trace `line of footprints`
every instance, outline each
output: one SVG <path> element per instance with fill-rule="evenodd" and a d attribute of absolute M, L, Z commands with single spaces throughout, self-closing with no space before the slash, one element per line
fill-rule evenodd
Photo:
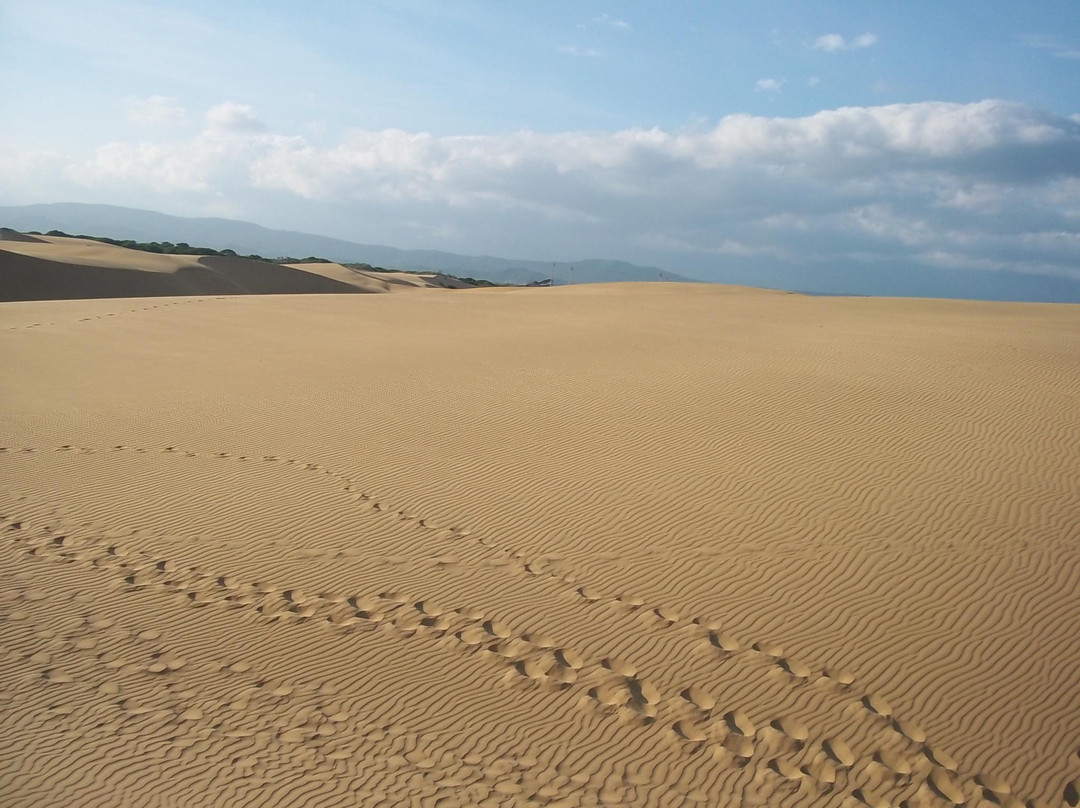
<path fill-rule="evenodd" d="M 596 681 L 581 699 L 627 720 L 653 725 L 662 703 L 672 701 L 629 663 L 610 657 L 588 664 L 579 653 L 539 634 L 516 634 L 511 627 L 474 611 L 445 609 L 429 599 L 416 599 L 394 590 L 367 597 L 328 593 L 310 596 L 298 590 L 244 583 L 183 568 L 140 552 L 128 558 L 120 547 L 103 540 L 78 541 L 49 527 L 33 533 L 22 522 L 9 522 L 7 526 L 33 555 L 64 561 L 91 560 L 96 567 L 116 571 L 131 588 L 158 586 L 181 594 L 196 608 L 213 605 L 253 609 L 270 620 L 323 621 L 340 630 L 371 628 L 384 624 L 399 635 L 450 639 L 464 650 L 482 653 L 505 664 L 509 677 L 531 680 L 556 691 L 571 690 L 579 680 Z M 855 768 L 858 760 L 841 738 L 828 738 L 811 745 L 809 729 L 797 720 L 780 716 L 759 729 L 742 709 L 720 713 L 715 697 L 699 687 L 689 686 L 677 697 L 692 709 L 693 717 L 676 720 L 669 731 L 694 751 L 706 751 L 721 765 L 745 767 L 759 750 L 788 752 L 763 762 L 769 772 L 792 784 L 811 779 L 828 789 L 845 784 L 845 773 Z M 917 726 L 892 718 L 892 729 L 920 748 L 932 767 L 924 781 L 936 796 L 956 805 L 968 800 L 956 779 L 956 762 L 926 742 Z M 880 750 L 872 763 L 901 783 L 913 783 L 917 774 L 915 766 L 904 757 Z M 1008 785 L 997 778 L 980 774 L 974 781 L 998 802 L 1007 805 L 1011 796 Z M 164 652 L 146 664 L 148 674 L 166 674 L 182 669 L 186 661 Z M 863 707 L 884 719 L 892 713 L 880 696 L 862 696 Z M 890 803 L 864 788 L 853 788 L 852 795 L 866 805 L 883 806 Z M 45 668 L 43 678 L 56 684 L 72 681 L 62 669 Z M 782 666 L 793 667 L 776 649 L 759 643 L 754 653 L 780 659 Z M 267 685 L 272 696 L 288 696 L 293 686 L 280 681 Z M 824 674 L 840 687 L 851 689 L 852 678 L 842 673 Z M 720 651 L 716 630 L 703 622 L 696 623 Z M 299 741 L 302 730 L 287 730 L 280 735 L 283 742 Z M 31 602 L 43 597 L 42 593 L 28 589 L 20 597 Z M 197 708 L 183 712 L 181 721 L 201 718 Z M 28 616 L 17 607 L 8 616 L 16 620 Z M 94 644 L 85 640 L 74 647 L 90 650 Z M 48 666 L 48 657 L 31 660 Z M 104 554 L 93 553 L 95 543 Z"/>
<path fill-rule="evenodd" d="M 93 729 L 107 744 L 129 725 L 148 731 L 156 728 L 161 741 L 148 747 L 150 756 L 199 763 L 213 744 L 228 745 L 233 774 L 256 784 L 267 781 L 285 766 L 321 770 L 348 778 L 363 772 L 367 797 L 378 801 L 411 788 L 428 796 L 451 795 L 459 799 L 446 804 L 476 805 L 486 798 L 520 794 L 542 799 L 549 806 L 575 807 L 591 778 L 566 761 L 547 767 L 528 754 L 507 755 L 479 749 L 451 750 L 443 737 L 422 735 L 397 722 L 380 724 L 364 720 L 331 682 L 301 683 L 260 675 L 246 661 L 209 662 L 214 670 L 227 674 L 232 684 L 232 697 L 208 698 L 199 689 L 200 674 L 186 675 L 199 665 L 168 649 L 160 629 L 125 629 L 112 618 L 90 614 L 72 631 L 61 633 L 42 628 L 37 639 L 80 655 L 96 669 L 79 679 L 56 665 L 51 650 L 37 650 L 26 659 L 41 669 L 41 680 L 51 691 L 44 711 L 48 721 L 66 723 L 77 717 L 75 703 L 58 697 L 69 687 L 91 688 L 116 708 L 112 716 L 95 711 Z M 649 780 L 640 773 L 624 772 L 610 776 L 596 794 L 598 803 L 620 804 Z M 104 650 L 115 637 L 132 638 L 141 649 L 141 655 Z M 19 592 L 15 600 L 32 604 L 44 599 L 44 593 L 31 588 Z M 17 607 L 11 619 L 26 620 Z"/>
<path fill-rule="evenodd" d="M 88 317 L 79 318 L 78 322 L 87 322 L 95 320 L 102 320 L 126 314 L 196 303 L 225 300 L 227 297 L 214 297 L 212 298 L 189 298 L 137 307 L 118 312 L 109 312 Z M 57 321 L 32 323 L 27 325 L 10 326 L 5 329 L 10 331 L 31 329 L 59 325 Z"/>
<path fill-rule="evenodd" d="M 673 699 L 665 695 L 630 663 L 609 657 L 592 664 L 551 638 L 533 633 L 518 634 L 509 626 L 471 609 L 449 609 L 429 599 L 391 590 L 367 597 L 328 592 L 313 596 L 292 588 L 237 581 L 227 576 L 212 576 L 140 553 L 124 558 L 122 547 L 113 544 L 101 555 L 48 528 L 32 540 L 28 531 L 20 537 L 33 553 L 69 560 L 91 560 L 97 566 L 120 570 L 131 587 L 158 585 L 184 593 L 193 607 L 215 604 L 254 609 L 270 620 L 324 621 L 342 630 L 387 627 L 401 635 L 449 639 L 463 650 L 482 654 L 505 664 L 508 677 L 531 682 L 554 691 L 585 690 L 582 700 L 627 722 L 654 725 L 665 702 L 686 715 L 664 729 L 693 751 L 706 751 L 722 766 L 746 767 L 760 750 L 782 752 L 764 764 L 769 772 L 788 784 L 812 783 L 826 791 L 851 785 L 855 769 L 870 768 L 880 781 L 909 795 L 900 804 L 914 808 L 927 798 L 948 804 L 963 805 L 973 793 L 1000 805 L 1023 806 L 1006 781 L 988 773 L 962 779 L 956 760 L 927 740 L 921 728 L 894 716 L 888 702 L 874 694 L 856 694 L 853 675 L 843 670 L 824 670 L 820 676 L 773 644 L 758 641 L 747 647 L 723 631 L 719 621 L 690 617 L 689 623 L 720 659 L 751 655 L 774 664 L 797 685 L 815 680 L 852 694 L 869 714 L 884 721 L 913 753 L 908 755 L 880 749 L 869 762 L 859 761 L 845 740 L 832 736 L 812 743 L 809 729 L 795 718 L 777 717 L 759 729 L 743 710 L 721 711 L 714 696 L 693 684 Z M 606 597 L 590 586 L 579 583 L 557 563 L 530 560 L 480 539 L 484 546 L 504 553 L 525 575 L 545 575 L 567 584 L 585 603 L 609 602 L 630 610 L 650 613 L 654 624 L 667 628 L 685 618 L 668 606 L 651 606 L 631 596 Z M 300 470 L 328 475 L 370 508 L 436 531 L 441 528 L 403 510 L 392 511 L 356 489 L 355 482 L 312 463 L 264 455 L 260 460 L 286 463 Z M 861 786 L 850 792 L 860 803 L 876 808 L 892 804 L 887 799 Z M 199 457 L 247 461 L 255 458 L 224 453 L 201 454 L 168 447 L 164 451 Z M 1065 803 L 1075 807 L 1080 784 L 1073 780 L 1064 791 Z M 54 450 L 92 454 L 97 450 L 64 446 Z M 119 445 L 107 451 L 148 452 Z M 0 453 L 40 451 L 0 447 Z M 11 521 L 9 529 L 22 532 L 23 524 Z M 446 529 L 464 539 L 468 530 Z M 1028 808 L 1038 808 L 1039 800 L 1029 800 Z"/>

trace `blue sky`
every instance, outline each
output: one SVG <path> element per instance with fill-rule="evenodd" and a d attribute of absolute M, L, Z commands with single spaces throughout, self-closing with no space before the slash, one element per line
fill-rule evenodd
<path fill-rule="evenodd" d="M 374 243 L 542 258 L 618 257 L 707 277 L 724 262 L 907 261 L 923 266 L 1080 275 L 1080 12 L 1069 2 L 521 2 L 129 2 L 0 0 L 0 84 L 5 104 L 0 146 L 0 204 L 75 200 L 128 205 L 184 215 L 221 215 Z"/>

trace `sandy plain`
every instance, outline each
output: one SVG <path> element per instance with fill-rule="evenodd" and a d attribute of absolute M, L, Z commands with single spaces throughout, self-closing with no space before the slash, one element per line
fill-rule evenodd
<path fill-rule="evenodd" d="M 10 806 L 290 805 L 809 806 L 1076 805 L 1080 760 L 1080 307 L 807 296 L 723 286 L 636 283 L 547 289 L 414 289 L 402 294 L 194 296 L 0 303 L 0 615 L 0 803 Z M 85 244 L 74 259 L 32 244 L 49 259 L 92 270 Z"/>

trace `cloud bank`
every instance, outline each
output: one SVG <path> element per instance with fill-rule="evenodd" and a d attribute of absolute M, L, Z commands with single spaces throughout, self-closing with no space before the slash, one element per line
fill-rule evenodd
<path fill-rule="evenodd" d="M 248 106 L 226 102 L 206 112 L 204 130 L 185 140 L 107 143 L 81 159 L 0 147 L 0 174 L 11 167 L 4 202 L 81 198 L 186 213 L 230 211 L 235 217 L 377 243 L 557 259 L 598 256 L 654 263 L 705 277 L 729 264 L 809 267 L 836 262 L 861 265 L 900 261 L 938 268 L 997 269 L 1080 277 L 1080 122 L 1012 103 L 985 101 L 971 104 L 929 103 L 834 109 L 799 118 L 730 115 L 706 129 L 687 131 L 636 128 L 619 131 L 446 136 L 397 130 L 353 131 L 329 146 L 270 130 Z M 52 199 L 40 200 L 23 184 L 48 189 Z M 17 167 L 33 164 L 33 176 Z"/>

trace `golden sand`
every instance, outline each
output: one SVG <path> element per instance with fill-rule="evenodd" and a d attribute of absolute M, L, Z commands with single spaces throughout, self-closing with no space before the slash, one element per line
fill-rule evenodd
<path fill-rule="evenodd" d="M 0 803 L 9 806 L 273 805 L 820 806 L 1066 805 L 1077 796 L 1080 754 L 1080 307 L 911 300 L 821 298 L 720 286 L 651 284 L 374 295 L 232 296 L 7 303 L 0 306 L 2 368 L 0 666 Z"/>

